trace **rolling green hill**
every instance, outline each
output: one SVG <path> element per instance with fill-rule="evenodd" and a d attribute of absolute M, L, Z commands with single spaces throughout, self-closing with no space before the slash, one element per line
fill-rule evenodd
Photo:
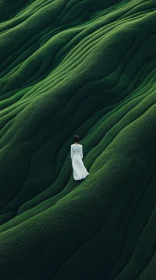
<path fill-rule="evenodd" d="M 7 280 L 156 280 L 156 275 L 156 104 L 156 0 L 132 0 L 128 1 L 98 0 L 1 0 L 0 5 L 0 279 Z M 89 173 L 86 179 L 80 182 L 74 180 L 70 156 L 70 148 L 75 134 L 80 135 L 83 147 L 84 163 Z"/>

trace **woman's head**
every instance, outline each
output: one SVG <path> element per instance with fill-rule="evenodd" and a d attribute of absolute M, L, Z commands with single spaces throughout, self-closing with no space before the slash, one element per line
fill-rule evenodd
<path fill-rule="evenodd" d="M 76 142 L 76 143 L 80 141 L 80 136 L 78 135 L 74 135 L 74 142 Z"/>

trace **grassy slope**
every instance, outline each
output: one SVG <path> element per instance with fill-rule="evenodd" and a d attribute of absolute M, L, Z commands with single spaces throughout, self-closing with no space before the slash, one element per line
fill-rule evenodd
<path fill-rule="evenodd" d="M 41 279 L 58 280 L 62 279 L 147 280 L 156 279 L 155 257 L 156 231 L 155 225 L 156 213 L 155 203 L 156 199 L 156 145 L 156 27 L 155 23 L 156 13 L 156 1 L 97 1 L 93 0 L 19 1 L 3 1 L 0 4 L 0 138 L 0 273 L 2 279 L 28 280 Z M 70 156 L 70 147 L 74 134 L 81 134 L 84 151 L 84 163 L 90 174 L 83 182 L 77 183 L 73 178 Z"/>

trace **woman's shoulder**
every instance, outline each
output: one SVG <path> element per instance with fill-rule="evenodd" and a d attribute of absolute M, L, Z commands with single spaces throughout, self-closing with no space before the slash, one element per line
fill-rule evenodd
<path fill-rule="evenodd" d="M 75 144 L 71 144 L 71 146 L 75 146 Z M 83 145 L 81 144 L 77 144 L 81 146 Z"/>

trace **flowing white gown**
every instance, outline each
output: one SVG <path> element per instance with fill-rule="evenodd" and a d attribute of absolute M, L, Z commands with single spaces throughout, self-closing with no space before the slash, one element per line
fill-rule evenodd
<path fill-rule="evenodd" d="M 89 175 L 89 173 L 85 167 L 83 161 L 82 162 L 83 156 L 83 149 L 81 144 L 72 144 L 71 147 L 71 156 L 72 162 L 73 174 L 73 178 L 76 180 L 80 180 L 86 178 L 87 175 Z"/>

